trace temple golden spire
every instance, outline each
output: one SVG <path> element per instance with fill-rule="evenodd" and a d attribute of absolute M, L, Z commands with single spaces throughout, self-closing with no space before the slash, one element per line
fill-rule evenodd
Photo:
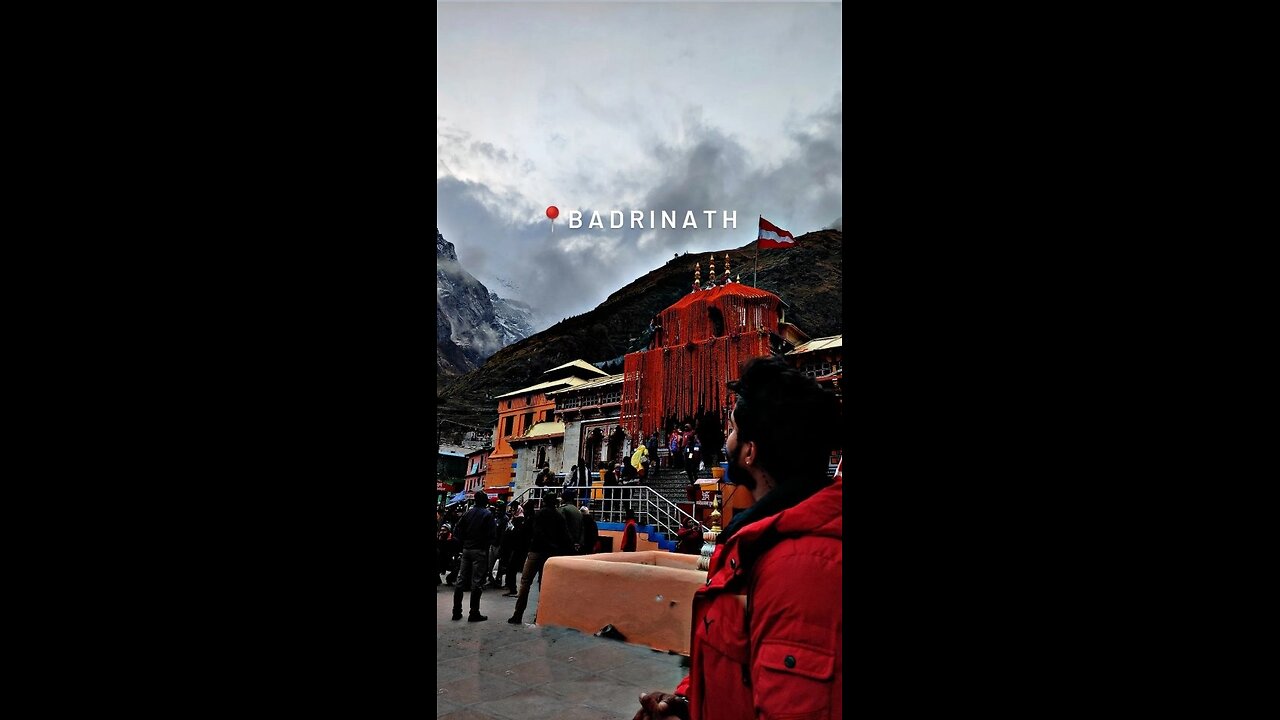
<path fill-rule="evenodd" d="M 715 258 L 714 254 L 712 254 L 709 261 L 709 279 L 713 284 L 716 280 L 715 261 L 714 263 Z"/>
<path fill-rule="evenodd" d="M 700 263 L 695 262 L 695 275 L 694 279 L 693 288 L 696 291 L 700 289 Z"/>
<path fill-rule="evenodd" d="M 726 284 L 730 281 L 731 277 L 730 266 L 730 257 L 729 253 L 726 253 L 725 258 L 725 280 Z"/>

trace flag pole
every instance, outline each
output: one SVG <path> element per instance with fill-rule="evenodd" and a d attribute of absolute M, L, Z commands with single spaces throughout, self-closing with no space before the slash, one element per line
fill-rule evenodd
<path fill-rule="evenodd" d="M 755 266 L 753 270 L 753 289 L 757 286 L 756 282 L 757 278 L 758 268 L 759 239 L 759 228 L 760 226 L 758 222 L 758 235 L 756 248 L 755 255 Z M 762 214 L 758 218 L 762 220 Z"/>

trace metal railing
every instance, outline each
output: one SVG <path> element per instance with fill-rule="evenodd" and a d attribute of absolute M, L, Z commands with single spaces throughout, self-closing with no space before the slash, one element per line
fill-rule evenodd
<path fill-rule="evenodd" d="M 684 520 L 692 520 L 702 533 L 710 529 L 662 495 L 648 486 L 625 485 L 598 487 L 573 487 L 580 499 L 586 499 L 592 516 L 598 522 L 624 523 L 626 510 L 635 510 L 638 525 L 651 525 L 669 540 L 675 542 Z M 529 500 L 539 501 L 544 494 L 559 496 L 563 493 L 564 487 L 530 487 L 515 497 L 525 507 Z M 598 491 L 601 498 L 592 498 L 593 491 Z M 532 513 L 526 508 L 525 517 L 531 517 Z"/>

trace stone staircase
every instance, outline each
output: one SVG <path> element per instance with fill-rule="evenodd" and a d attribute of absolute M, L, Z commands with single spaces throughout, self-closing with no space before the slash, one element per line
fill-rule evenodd
<path fill-rule="evenodd" d="M 682 464 L 677 467 L 665 467 L 669 454 L 668 450 L 660 448 L 658 452 L 659 462 L 656 470 L 651 477 L 645 479 L 641 484 L 649 487 L 673 503 L 686 503 L 686 488 L 688 484 L 688 479 L 683 469 Z M 710 479 L 712 475 L 709 469 L 699 466 L 698 479 Z"/>

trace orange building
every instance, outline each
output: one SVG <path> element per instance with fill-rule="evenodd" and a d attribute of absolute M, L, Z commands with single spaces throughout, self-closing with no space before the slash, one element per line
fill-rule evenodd
<path fill-rule="evenodd" d="M 498 420 L 494 435 L 494 449 L 489 458 L 485 484 L 489 486 L 505 485 L 510 486 L 515 480 L 517 468 L 515 450 L 511 444 L 511 439 L 524 437 L 537 423 L 552 422 L 555 405 L 555 401 L 547 396 L 549 392 L 582 384 L 609 374 L 581 360 L 575 360 L 543 372 L 542 381 L 537 384 L 498 396 Z"/>

